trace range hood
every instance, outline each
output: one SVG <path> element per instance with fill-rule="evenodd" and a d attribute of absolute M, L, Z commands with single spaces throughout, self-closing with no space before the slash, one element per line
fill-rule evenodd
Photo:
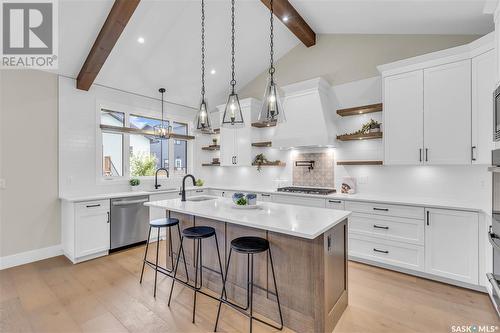
<path fill-rule="evenodd" d="M 282 88 L 285 93 L 283 100 L 283 107 L 285 110 L 286 122 L 279 124 L 276 129 L 275 136 L 272 138 L 273 146 L 281 149 L 302 148 L 335 147 L 336 143 L 335 111 L 334 103 L 332 103 L 331 90 L 330 86 L 327 81 L 321 78 L 313 79 L 289 85 Z"/>

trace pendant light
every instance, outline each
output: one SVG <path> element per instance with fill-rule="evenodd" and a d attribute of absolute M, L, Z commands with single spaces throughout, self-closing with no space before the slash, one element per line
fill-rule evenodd
<path fill-rule="evenodd" d="M 231 85 L 231 92 L 228 98 L 228 101 L 226 105 L 222 121 L 222 126 L 227 127 L 240 127 L 244 126 L 244 121 L 237 93 L 235 91 L 236 80 L 235 79 L 235 0 L 231 0 L 231 25 L 232 29 L 231 34 L 231 53 L 232 51 L 231 65 L 232 79 L 230 83 Z"/>
<path fill-rule="evenodd" d="M 197 113 L 196 120 L 196 127 L 197 131 L 204 133 L 214 133 L 211 125 L 210 117 L 208 112 L 208 108 L 205 96 L 205 5 L 204 0 L 201 0 L 201 85 L 201 99 L 199 108 Z"/>
<path fill-rule="evenodd" d="M 259 115 L 258 120 L 260 123 L 269 124 L 281 123 L 286 121 L 284 110 L 282 106 L 277 85 L 274 79 L 275 68 L 274 65 L 274 27 L 273 23 L 274 19 L 273 0 L 270 0 L 270 61 L 269 76 L 264 94 L 263 103 Z"/>
<path fill-rule="evenodd" d="M 169 138 L 168 137 L 170 133 L 170 127 L 165 124 L 164 117 L 164 94 L 167 90 L 164 88 L 160 88 L 159 91 L 161 94 L 161 123 L 158 125 L 154 126 L 154 130 L 155 136 L 159 137 L 161 139 Z"/>

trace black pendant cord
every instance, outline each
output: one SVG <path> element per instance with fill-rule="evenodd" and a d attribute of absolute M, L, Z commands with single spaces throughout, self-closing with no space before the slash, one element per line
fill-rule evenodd
<path fill-rule="evenodd" d="M 161 121 L 161 125 L 160 129 L 162 129 L 162 131 L 160 137 L 160 168 L 163 168 L 163 140 L 162 136 L 165 134 L 163 133 L 164 127 L 164 94 L 166 90 L 164 88 L 160 88 L 159 91 L 161 94 L 162 112 Z"/>
<path fill-rule="evenodd" d="M 201 3 L 201 53 L 202 57 L 201 66 L 201 73 L 202 73 L 201 77 L 202 85 L 201 89 L 202 103 L 205 103 L 205 5 L 204 0 L 202 0 Z"/>
<path fill-rule="evenodd" d="M 236 83 L 235 76 L 235 0 L 231 0 L 231 23 L 232 27 L 231 38 L 231 47 L 232 61 L 231 65 L 232 77 L 231 83 L 232 89 L 232 94 L 235 94 L 235 87 Z"/>
<path fill-rule="evenodd" d="M 273 82 L 275 69 L 274 66 L 274 26 L 273 21 L 274 23 L 274 16 L 273 18 L 274 13 L 273 8 L 273 0 L 270 0 L 270 66 L 269 70 L 270 78 L 271 82 Z"/>

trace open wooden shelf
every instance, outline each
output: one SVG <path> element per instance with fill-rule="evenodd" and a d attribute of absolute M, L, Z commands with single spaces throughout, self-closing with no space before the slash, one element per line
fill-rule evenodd
<path fill-rule="evenodd" d="M 383 136 L 382 132 L 375 132 L 373 133 L 351 134 L 349 134 L 337 136 L 337 139 L 341 141 L 361 140 L 375 139 L 379 139 Z"/>
<path fill-rule="evenodd" d="M 383 109 L 383 104 L 381 103 L 377 103 L 379 104 L 374 104 L 356 107 L 337 110 L 337 114 L 341 116 L 350 116 L 364 114 L 377 112 L 381 112 Z"/>
<path fill-rule="evenodd" d="M 215 130 L 214 128 L 213 133 L 207 132 L 201 132 L 201 134 L 212 135 L 219 134 L 220 132 L 220 128 L 216 129 Z"/>
<path fill-rule="evenodd" d="M 357 161 L 337 161 L 336 165 L 383 165 L 383 161 L 373 160 L 361 160 Z"/>
<path fill-rule="evenodd" d="M 202 166 L 220 166 L 220 163 L 203 163 Z"/>
<path fill-rule="evenodd" d="M 210 146 L 205 146 L 200 149 L 204 150 L 211 151 L 216 151 L 220 150 L 220 145 L 208 145 Z"/>
<path fill-rule="evenodd" d="M 282 162 L 266 162 L 268 163 L 260 164 L 260 166 L 268 166 L 285 167 L 286 165 L 286 163 Z M 258 166 L 258 164 L 256 163 L 252 163 L 252 166 Z"/>
<path fill-rule="evenodd" d="M 262 142 L 255 142 L 251 144 L 254 147 L 270 147 L 272 146 L 272 142 L 270 141 L 266 141 Z"/>
<path fill-rule="evenodd" d="M 268 123 L 255 122 L 251 124 L 252 127 L 261 128 L 272 127 L 276 126 L 276 122 Z"/>

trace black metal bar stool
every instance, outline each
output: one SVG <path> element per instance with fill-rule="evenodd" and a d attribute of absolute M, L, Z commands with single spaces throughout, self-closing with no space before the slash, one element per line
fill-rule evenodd
<path fill-rule="evenodd" d="M 186 282 L 176 278 L 179 260 L 179 257 L 177 257 L 168 303 L 168 307 L 170 305 L 174 284 L 176 281 L 194 290 L 193 313 L 192 322 L 195 323 L 195 317 L 197 293 L 200 293 L 213 299 L 218 301 L 218 298 L 201 291 L 203 279 L 202 272 L 203 272 L 202 259 L 202 240 L 207 238 L 214 237 L 219 264 L 222 283 L 224 281 L 222 263 L 220 255 L 216 232 L 214 228 L 206 226 L 193 226 L 195 227 L 190 227 L 183 230 L 179 250 L 179 252 L 183 251 L 183 242 L 184 238 L 195 240 L 195 260 L 194 264 L 195 272 L 195 278 L 194 285 L 189 284 L 189 277 Z M 198 271 L 199 273 L 199 285 L 198 282 Z"/>
<path fill-rule="evenodd" d="M 146 264 L 150 267 L 155 270 L 154 291 L 154 297 L 156 297 L 157 281 L 157 273 L 159 272 L 170 277 L 173 270 L 174 265 L 174 261 L 172 247 L 172 235 L 171 228 L 177 225 L 178 235 L 181 240 L 181 234 L 179 224 L 179 219 L 167 217 L 169 218 L 164 218 L 152 220 L 149 224 L 149 228 L 148 237 L 146 241 L 146 248 L 144 256 L 143 263 L 140 280 L 140 283 L 142 283 L 144 270 Z M 168 228 L 169 241 L 166 243 L 168 255 L 167 256 L 167 264 L 169 255 L 171 259 L 170 270 L 166 267 L 162 267 L 158 265 L 160 235 L 161 228 Z M 151 232 L 152 228 L 158 229 L 157 230 L 156 263 L 147 260 L 147 256 L 149 245 L 149 241 L 151 236 Z M 183 254 L 186 275 L 189 280 L 186 262 L 184 253 L 182 250 L 182 256 Z M 179 260 L 180 254 L 177 257 Z"/>
<path fill-rule="evenodd" d="M 278 292 L 273 262 L 269 243 L 266 239 L 258 237 L 240 237 L 231 241 L 231 246 L 226 267 L 226 272 L 223 281 L 223 288 L 221 294 L 214 331 L 217 331 L 218 322 L 220 314 L 221 306 L 223 303 L 233 308 L 248 317 L 250 321 L 250 332 L 252 332 L 252 320 L 256 320 L 273 328 L 279 330 L 283 330 L 283 320 L 280 302 Z M 253 309 L 254 261 L 254 255 L 266 251 L 268 252 L 270 261 L 274 285 L 278 307 L 280 320 L 280 327 L 268 322 L 267 322 L 253 316 Z M 226 283 L 232 252 L 233 250 L 239 253 L 246 254 L 247 258 L 247 304 L 245 308 L 228 300 L 227 301 L 226 288 Z M 249 309 L 249 313 L 245 311 Z"/>

